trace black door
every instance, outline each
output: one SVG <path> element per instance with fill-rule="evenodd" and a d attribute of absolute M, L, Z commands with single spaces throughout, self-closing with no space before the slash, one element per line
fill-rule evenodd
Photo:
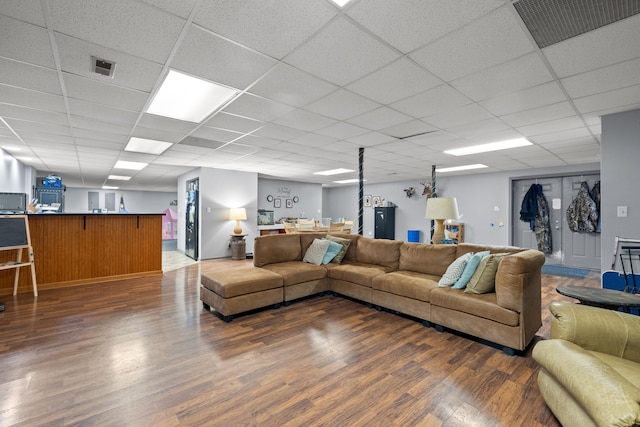
<path fill-rule="evenodd" d="M 374 237 L 377 239 L 395 239 L 395 207 L 376 207 L 375 210 L 375 233 Z"/>
<path fill-rule="evenodd" d="M 185 254 L 194 260 L 198 260 L 198 196 L 198 178 L 187 182 L 186 224 L 185 243 Z"/>

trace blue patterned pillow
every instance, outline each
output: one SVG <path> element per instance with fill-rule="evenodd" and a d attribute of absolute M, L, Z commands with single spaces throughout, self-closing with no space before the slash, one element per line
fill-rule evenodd
<path fill-rule="evenodd" d="M 452 289 L 464 289 L 471 278 L 475 272 L 481 260 L 486 256 L 490 254 L 489 250 L 476 253 L 469 259 L 461 276 L 452 287 Z"/>
<path fill-rule="evenodd" d="M 329 246 L 329 240 L 314 239 L 314 240 L 307 250 L 304 256 L 303 261 L 309 263 L 320 265 Z"/>
<path fill-rule="evenodd" d="M 450 264 L 438 283 L 438 287 L 444 287 L 453 285 L 461 276 L 469 259 L 470 259 L 473 254 L 474 253 L 468 252 L 459 257 Z"/>
<path fill-rule="evenodd" d="M 329 240 L 329 245 L 326 251 L 322 261 L 322 264 L 326 264 L 332 261 L 335 256 L 343 249 L 343 245 L 340 244 Z"/>

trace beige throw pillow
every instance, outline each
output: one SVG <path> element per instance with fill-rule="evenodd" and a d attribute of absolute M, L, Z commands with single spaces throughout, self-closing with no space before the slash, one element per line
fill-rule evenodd
<path fill-rule="evenodd" d="M 332 259 L 331 263 L 341 263 L 341 262 L 346 254 L 351 242 L 351 240 L 330 235 L 326 235 L 326 239 L 339 244 L 342 245 L 342 248 L 338 254 Z"/>
<path fill-rule="evenodd" d="M 495 288 L 495 277 L 500 262 L 504 256 L 509 255 L 506 253 L 489 254 L 483 258 L 480 263 L 474 274 L 467 285 L 465 292 L 476 294 L 481 294 L 493 292 Z"/>

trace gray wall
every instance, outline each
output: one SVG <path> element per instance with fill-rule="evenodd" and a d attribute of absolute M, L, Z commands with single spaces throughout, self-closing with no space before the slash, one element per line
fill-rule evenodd
<path fill-rule="evenodd" d="M 105 208 L 105 195 L 108 193 L 115 193 L 116 213 L 119 209 L 120 198 L 123 197 L 126 210 L 130 213 L 162 213 L 165 209 L 169 208 L 171 202 L 177 199 L 177 194 L 174 192 L 154 192 L 138 191 L 116 190 L 93 189 L 81 188 L 71 188 L 67 187 L 65 194 L 65 213 L 82 213 L 89 212 L 88 207 L 88 200 L 89 192 L 95 192 L 99 193 L 99 208 Z M 175 212 L 176 206 L 170 206 Z"/>
<path fill-rule="evenodd" d="M 228 219 L 230 208 L 243 207 L 247 210 L 247 221 L 241 221 L 241 226 L 246 236 L 246 248 L 247 254 L 253 252 L 253 241 L 257 234 L 257 204 L 258 184 L 257 173 L 207 168 L 199 168 L 178 177 L 178 239 L 177 244 L 178 250 L 184 252 L 185 238 L 186 182 L 194 178 L 199 178 L 199 194 L 200 198 L 199 211 L 199 259 L 223 258 L 232 256 L 228 244 L 236 222 Z"/>
<path fill-rule="evenodd" d="M 323 192 L 321 184 L 314 184 L 299 182 L 261 178 L 258 181 L 258 209 L 273 210 L 275 219 L 292 216 L 298 218 L 302 217 L 307 218 L 320 219 L 323 214 Z M 274 202 L 267 202 L 267 196 L 272 195 L 274 200 L 279 198 L 281 202 L 281 208 L 274 208 Z M 299 198 L 298 203 L 292 203 L 292 208 L 286 208 L 286 200 L 295 196 Z"/>
<path fill-rule="evenodd" d="M 611 270 L 611 262 L 614 249 L 615 236 L 620 237 L 640 239 L 640 199 L 638 189 L 640 181 L 640 109 L 606 116 L 602 118 L 601 154 L 601 210 L 602 220 L 601 249 L 601 271 Z M 627 206 L 628 217 L 617 217 L 617 206 Z"/>
<path fill-rule="evenodd" d="M 599 170 L 599 164 L 570 165 L 554 168 L 541 168 L 516 171 L 446 177 L 445 173 L 438 176 L 437 187 L 439 197 L 456 197 L 461 217 L 459 221 L 465 224 L 465 242 L 498 245 L 511 245 L 511 203 L 521 204 L 521 200 L 512 201 L 511 189 L 512 181 L 517 179 L 585 173 Z M 396 209 L 396 239 L 407 240 L 408 230 L 421 230 L 421 242 L 429 242 L 429 221 L 424 218 L 426 207 L 426 198 L 420 195 L 423 187 L 416 181 L 405 181 L 392 183 L 364 185 L 364 195 L 380 196 L 398 205 Z M 357 219 L 358 203 L 358 186 L 325 189 L 325 200 L 323 200 L 328 216 L 342 216 Z M 363 235 L 373 237 L 374 227 L 373 208 L 364 208 Z M 408 200 L 403 190 L 413 186 L 419 194 Z"/>

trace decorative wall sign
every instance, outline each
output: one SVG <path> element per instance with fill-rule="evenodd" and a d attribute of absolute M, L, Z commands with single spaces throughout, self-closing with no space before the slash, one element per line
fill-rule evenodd
<path fill-rule="evenodd" d="M 363 201 L 364 207 L 371 207 L 372 205 L 372 196 L 370 195 L 364 195 L 364 197 Z"/>
<path fill-rule="evenodd" d="M 292 199 L 286 199 L 286 208 L 292 208 L 293 204 L 293 203 Z"/>
<path fill-rule="evenodd" d="M 281 208 L 281 200 L 282 199 L 278 198 L 274 200 L 274 208 Z"/>
<path fill-rule="evenodd" d="M 381 196 L 373 196 L 372 200 L 373 202 L 373 207 L 379 207 L 382 205 Z"/>

